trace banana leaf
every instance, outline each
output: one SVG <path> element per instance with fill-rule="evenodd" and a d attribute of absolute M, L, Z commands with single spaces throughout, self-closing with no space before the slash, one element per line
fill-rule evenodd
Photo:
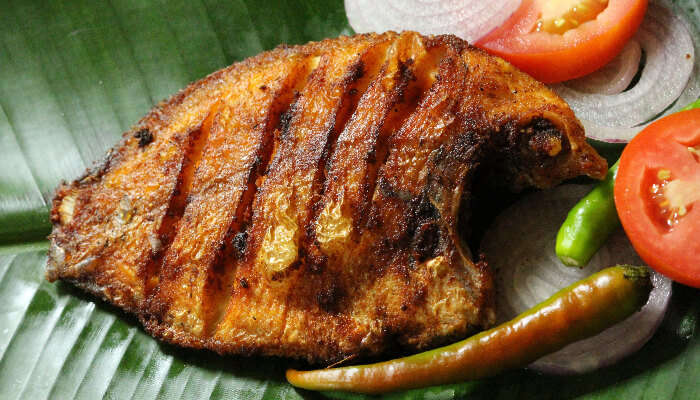
<path fill-rule="evenodd" d="M 153 105 L 189 83 L 231 63 L 284 43 L 294 44 L 351 33 L 341 0 L 267 1 L 241 0 L 218 1 L 154 0 L 75 0 L 68 2 L 30 0 L 0 1 L 0 399 L 81 399 L 222 398 L 249 399 L 364 398 L 346 393 L 314 393 L 294 389 L 284 381 L 283 373 L 289 362 L 281 359 L 228 357 L 174 348 L 148 337 L 132 317 L 67 285 L 48 283 L 42 278 L 46 260 L 49 209 L 53 190 L 62 179 L 74 179 L 104 155 L 126 129 Z M 407 391 L 387 396 L 394 399 L 516 398 L 663 399 L 691 399 L 700 397 L 700 345 L 698 337 L 699 291 L 676 284 L 671 309 L 658 333 L 641 351 L 616 366 L 577 377 L 540 376 L 526 371 L 516 371 L 486 380 Z M 697 25 L 700 21 L 696 0 L 677 1 Z"/>

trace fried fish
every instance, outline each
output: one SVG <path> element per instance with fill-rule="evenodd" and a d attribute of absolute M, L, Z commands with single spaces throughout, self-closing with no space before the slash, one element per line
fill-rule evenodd
<path fill-rule="evenodd" d="M 512 190 L 548 187 L 582 174 L 601 179 L 607 164 L 584 140 L 583 128 L 567 105 L 550 90 L 502 60 L 475 49 L 456 37 L 388 33 L 337 38 L 295 47 L 280 47 L 211 74 L 152 109 L 108 154 L 104 162 L 75 181 L 58 187 L 53 203 L 47 279 L 63 279 L 139 317 L 145 329 L 155 337 L 181 346 L 210 349 L 225 354 L 261 354 L 301 358 L 313 362 L 332 362 L 350 356 L 366 357 L 431 348 L 489 326 L 495 321 L 492 278 L 485 261 L 475 261 L 456 228 L 461 208 L 468 207 L 475 177 Z"/>

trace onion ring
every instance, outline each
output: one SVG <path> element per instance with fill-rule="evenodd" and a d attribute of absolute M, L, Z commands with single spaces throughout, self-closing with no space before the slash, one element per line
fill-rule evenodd
<path fill-rule="evenodd" d="M 678 13 L 674 14 L 671 10 L 672 5 L 660 5 L 658 0 L 655 4 L 650 4 L 646 16 L 633 40 L 639 43 L 646 57 L 646 62 L 641 71 L 639 82 L 624 91 L 616 93 L 620 86 L 619 82 L 611 81 L 609 89 L 597 82 L 601 76 L 593 74 L 575 81 L 554 85 L 553 89 L 566 100 L 581 120 L 590 138 L 611 142 L 627 142 L 644 128 L 646 124 L 662 113 L 666 114 L 677 111 L 687 103 L 696 99 L 700 94 L 700 83 L 697 78 L 700 73 L 700 66 L 695 55 L 700 52 L 699 43 L 693 43 L 693 37 L 699 37 L 697 29 Z M 618 62 L 629 69 L 618 73 L 626 77 L 634 75 L 639 67 L 618 58 Z M 597 88 L 595 93 L 587 93 L 592 88 Z M 630 57 L 623 52 L 619 58 Z M 581 90 L 582 85 L 589 90 Z"/>
<path fill-rule="evenodd" d="M 549 191 L 541 192 L 528 196 L 499 215 L 483 239 L 483 250 L 491 267 L 496 271 L 497 307 L 499 322 L 508 320 L 544 300 L 560 289 L 603 268 L 617 264 L 643 264 L 621 229 L 613 235 L 583 270 L 564 266 L 555 255 L 555 240 L 560 225 L 573 205 L 592 188 L 588 185 L 563 185 Z M 668 306 L 671 292 L 671 280 L 653 272 L 652 276 L 654 287 L 647 303 L 642 310 L 598 335 L 572 344 L 531 364 L 530 368 L 549 373 L 560 374 L 584 373 L 611 364 L 636 351 L 651 337 L 661 322 Z"/>
<path fill-rule="evenodd" d="M 503 23 L 517 8 L 522 0 L 493 0 L 489 1 L 469 0 L 345 0 L 345 9 L 351 27 L 358 33 L 373 32 L 413 30 L 425 34 L 454 34 L 469 42 L 473 42 Z"/>
<path fill-rule="evenodd" d="M 611 95 L 620 93 L 628 87 L 637 73 L 640 63 L 642 51 L 639 42 L 632 38 L 625 46 L 617 57 L 602 68 L 592 73 L 581 78 L 575 79 L 567 82 L 565 86 L 579 92 L 588 93 L 595 93 L 607 95 Z"/>

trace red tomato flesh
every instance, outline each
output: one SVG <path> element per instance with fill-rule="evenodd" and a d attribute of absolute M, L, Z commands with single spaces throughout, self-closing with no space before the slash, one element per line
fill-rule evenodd
<path fill-rule="evenodd" d="M 700 108 L 670 115 L 653 123 L 636 136 L 626 147 L 622 154 L 614 190 L 615 202 L 622 225 L 636 250 L 645 262 L 661 273 L 681 283 L 700 288 Z"/>
<path fill-rule="evenodd" d="M 622 49 L 626 43 L 636 32 L 644 16 L 649 0 L 524 0 L 518 10 L 501 26 L 477 41 L 475 45 L 505 59 L 542 82 L 548 83 L 559 82 L 579 77 L 591 73 L 611 61 Z"/>

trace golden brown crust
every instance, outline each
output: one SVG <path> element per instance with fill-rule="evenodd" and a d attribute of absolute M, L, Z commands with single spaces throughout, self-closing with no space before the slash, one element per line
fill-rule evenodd
<path fill-rule="evenodd" d="M 601 178 L 606 164 L 585 142 L 581 126 L 565 103 L 541 84 L 502 61 L 475 49 L 453 36 L 424 37 L 411 32 L 345 37 L 267 52 L 212 74 L 157 106 L 125 135 L 104 164 L 77 181 L 58 187 L 53 205 L 48 280 L 65 279 L 138 316 L 150 334 L 175 344 L 227 353 L 280 355 L 327 363 L 350 356 L 375 356 L 390 351 L 417 351 L 453 340 L 494 323 L 491 273 L 483 262 L 474 263 L 456 228 L 462 193 L 469 190 L 477 169 L 514 190 L 529 186 L 546 187 L 580 174 Z"/>

